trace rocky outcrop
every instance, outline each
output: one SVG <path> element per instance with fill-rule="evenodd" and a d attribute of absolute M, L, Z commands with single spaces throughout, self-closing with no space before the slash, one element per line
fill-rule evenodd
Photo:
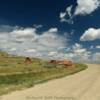
<path fill-rule="evenodd" d="M 51 60 L 50 63 L 55 64 L 64 65 L 68 66 L 72 66 L 73 64 L 73 62 L 71 61 L 65 60 L 59 61 L 55 60 Z"/>
<path fill-rule="evenodd" d="M 32 62 L 31 58 L 27 57 L 25 59 L 25 64 L 31 64 Z"/>

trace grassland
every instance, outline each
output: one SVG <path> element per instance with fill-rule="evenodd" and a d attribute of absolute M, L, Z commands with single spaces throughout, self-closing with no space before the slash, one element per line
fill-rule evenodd
<path fill-rule="evenodd" d="M 86 65 L 80 64 L 75 64 L 77 65 L 73 68 L 72 68 L 66 67 L 68 68 L 62 67 L 56 67 L 60 65 L 48 64 L 48 62 L 46 61 L 44 61 L 40 59 L 34 58 L 32 58 L 32 64 L 27 65 L 27 64 L 24 63 L 25 57 L 12 56 L 7 54 L 3 52 L 0 52 L 0 95 L 1 95 L 11 92 L 11 91 L 20 90 L 34 86 L 36 84 L 44 82 L 49 80 L 58 78 L 63 77 L 67 75 L 73 74 L 82 70 L 86 69 L 87 67 Z"/>

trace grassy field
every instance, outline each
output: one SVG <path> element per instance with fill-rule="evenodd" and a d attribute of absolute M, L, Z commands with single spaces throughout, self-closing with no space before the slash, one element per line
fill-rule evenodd
<path fill-rule="evenodd" d="M 86 65 L 80 64 L 75 64 L 77 65 L 73 68 L 70 68 L 58 67 L 62 65 L 47 64 L 49 63 L 46 61 L 40 60 L 42 59 L 32 58 L 32 61 L 33 63 L 29 65 L 27 65 L 24 63 L 25 59 L 24 57 L 20 57 L 14 56 L 9 55 L 3 52 L 0 52 L 0 95 L 1 95 L 11 92 L 11 91 L 20 90 L 34 86 L 36 84 L 44 82 L 49 80 L 58 78 L 63 77 L 67 75 L 73 74 L 82 70 L 86 69 L 87 67 Z"/>

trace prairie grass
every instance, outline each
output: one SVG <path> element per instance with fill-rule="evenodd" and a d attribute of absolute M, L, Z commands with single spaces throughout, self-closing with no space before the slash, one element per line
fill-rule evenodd
<path fill-rule="evenodd" d="M 2 53 L 1 51 L 0 56 L 0 95 L 6 94 L 13 91 L 17 90 L 21 90 L 27 88 L 29 88 L 35 85 L 36 84 L 42 83 L 49 80 L 58 78 L 73 74 L 82 70 L 86 69 L 87 67 L 86 65 L 82 64 L 76 64 L 74 68 L 70 68 L 60 67 L 61 68 L 55 67 L 60 65 L 50 64 L 46 61 L 40 60 L 42 59 L 32 58 L 32 64 L 26 65 L 24 62 L 25 58 L 23 57 L 11 56 L 5 53 Z"/>

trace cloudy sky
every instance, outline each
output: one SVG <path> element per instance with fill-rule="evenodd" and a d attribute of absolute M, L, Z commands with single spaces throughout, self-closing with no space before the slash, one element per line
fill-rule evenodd
<path fill-rule="evenodd" d="M 46 59 L 66 59 L 73 60 L 77 62 L 100 63 L 100 0 L 1 0 L 0 3 L 0 49 L 1 51 L 5 51 L 11 54 L 26 56 L 43 58 Z"/>

